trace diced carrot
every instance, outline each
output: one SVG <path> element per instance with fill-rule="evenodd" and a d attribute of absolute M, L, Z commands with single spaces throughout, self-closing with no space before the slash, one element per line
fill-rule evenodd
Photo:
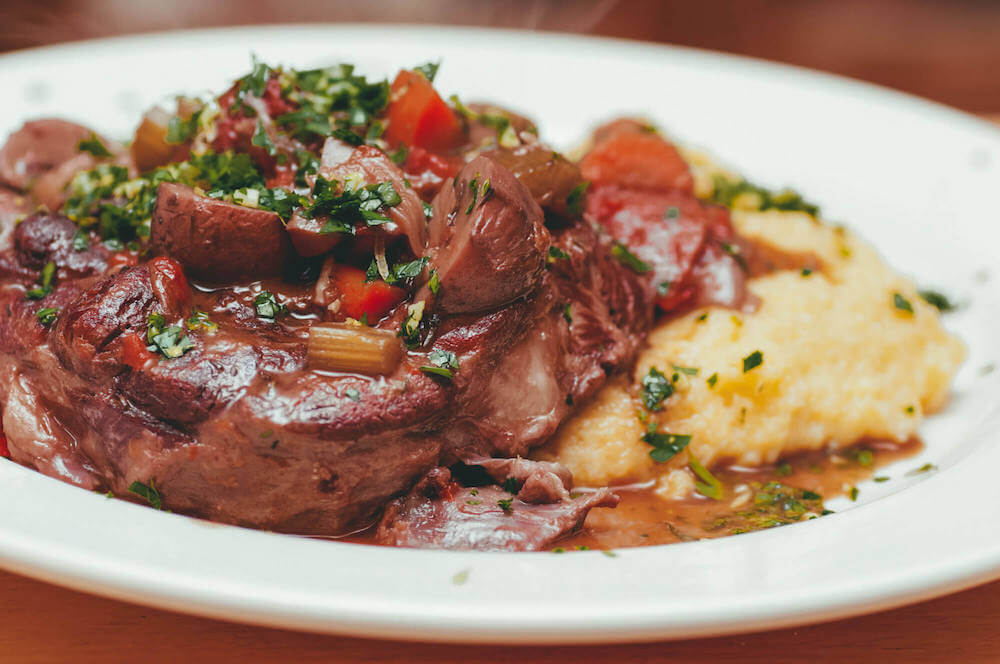
<path fill-rule="evenodd" d="M 647 132 L 619 131 L 599 143 L 584 157 L 580 164 L 583 177 L 593 183 L 603 185 L 612 184 L 625 187 L 658 191 L 677 190 L 688 192 L 693 190 L 693 180 L 687 164 L 674 146 L 655 133 Z"/>
<path fill-rule="evenodd" d="M 122 362 L 138 372 L 150 361 L 156 356 L 147 349 L 145 340 L 137 334 L 131 333 L 122 336 Z"/>
<path fill-rule="evenodd" d="M 330 277 L 340 296 L 341 306 L 340 311 L 348 317 L 360 320 L 364 316 L 372 323 L 377 322 L 406 297 L 406 291 L 380 280 L 366 282 L 366 271 L 347 265 L 336 265 L 333 270 Z"/>
<path fill-rule="evenodd" d="M 457 145 L 462 139 L 462 124 L 458 117 L 434 89 L 429 80 L 419 72 L 404 70 L 398 74 L 391 87 L 391 100 L 388 110 L 388 126 L 385 132 L 385 138 L 392 145 L 404 145 L 424 148 L 434 151 L 445 151 Z"/>

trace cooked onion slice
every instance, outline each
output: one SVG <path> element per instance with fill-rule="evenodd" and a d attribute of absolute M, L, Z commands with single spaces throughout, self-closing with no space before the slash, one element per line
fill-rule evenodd
<path fill-rule="evenodd" d="M 312 326 L 309 331 L 308 354 L 308 365 L 312 369 L 358 372 L 368 374 L 389 374 L 399 365 L 402 353 L 402 347 L 396 335 L 390 332 L 363 326 L 334 323 L 324 323 Z"/>

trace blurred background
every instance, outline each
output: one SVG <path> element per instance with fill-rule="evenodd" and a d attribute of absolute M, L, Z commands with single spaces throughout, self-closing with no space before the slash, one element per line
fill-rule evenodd
<path fill-rule="evenodd" d="M 0 52 L 66 41 L 169 29 L 270 23 L 323 22 L 391 22 L 497 26 L 592 34 L 707 48 L 791 63 L 859 78 L 906 91 L 977 113 L 1000 113 L 1000 0 L 361 0 L 178 0 L 171 2 L 140 0 L 0 0 Z"/>

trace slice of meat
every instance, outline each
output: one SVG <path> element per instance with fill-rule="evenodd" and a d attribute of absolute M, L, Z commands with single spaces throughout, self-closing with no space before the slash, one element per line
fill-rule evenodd
<path fill-rule="evenodd" d="M 78 147 L 79 142 L 90 137 L 92 130 L 81 125 L 59 119 L 47 118 L 28 122 L 10 136 L 6 143 L 0 151 L 0 182 L 16 189 L 26 190 L 35 178 L 73 157 L 79 154 Z"/>
<path fill-rule="evenodd" d="M 358 180 L 367 185 L 390 181 L 401 200 L 397 205 L 383 208 L 382 212 L 394 223 L 379 227 L 389 235 L 404 235 L 414 256 L 423 256 L 427 243 L 427 222 L 422 202 L 419 197 L 406 182 L 404 174 L 385 153 L 371 146 L 360 146 L 353 151 L 347 159 L 328 165 L 321 165 L 319 174 L 328 180 L 335 180 L 342 183 L 348 180 Z M 333 162 L 343 156 L 343 148 L 334 144 L 328 148 L 324 146 L 324 162 Z M 327 146 L 334 139 L 328 139 Z"/>
<path fill-rule="evenodd" d="M 573 486 L 572 473 L 559 463 L 525 459 L 521 457 L 507 458 L 470 459 L 466 464 L 477 466 L 485 470 L 498 485 L 505 486 L 509 482 L 513 482 L 513 487 L 520 500 L 527 503 L 540 504 L 554 503 L 569 498 L 569 489 Z"/>
<path fill-rule="evenodd" d="M 95 242 L 88 237 L 86 247 L 78 251 L 73 247 L 78 231 L 77 225 L 62 215 L 46 213 L 37 213 L 25 219 L 16 228 L 13 235 L 14 246 L 18 263 L 25 268 L 34 271 L 39 271 L 50 261 L 54 262 L 60 273 L 60 278 L 76 278 L 100 274 L 106 270 L 112 253 L 104 244 Z"/>
<path fill-rule="evenodd" d="M 258 279 L 281 274 L 283 266 L 291 251 L 289 238 L 278 215 L 269 211 L 246 207 L 198 195 L 189 187 L 173 183 L 160 183 L 151 223 L 151 243 L 155 252 L 175 259 L 194 277 L 214 282 L 227 282 Z"/>
<path fill-rule="evenodd" d="M 446 185 L 434 200 L 434 211 L 430 226 L 430 265 L 437 270 L 441 290 L 435 300 L 435 307 L 444 312 L 452 313 L 485 311 L 501 306 L 526 295 L 534 289 L 543 270 L 550 237 L 544 226 L 542 212 L 529 191 L 510 171 L 492 159 L 480 155 L 459 172 L 451 186 Z"/>
<path fill-rule="evenodd" d="M 438 467 L 429 473 L 409 494 L 390 504 L 377 529 L 376 540 L 382 544 L 421 548 L 510 551 L 530 551 L 542 549 L 580 528 L 590 510 L 597 507 L 615 507 L 620 500 L 609 489 L 603 489 L 548 503 L 529 503 L 496 486 L 462 487 L 452 480 L 450 470 Z"/>

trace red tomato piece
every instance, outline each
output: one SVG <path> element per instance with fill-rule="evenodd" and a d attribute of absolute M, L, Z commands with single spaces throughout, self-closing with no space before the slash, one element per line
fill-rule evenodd
<path fill-rule="evenodd" d="M 10 458 L 10 453 L 6 438 L 2 431 L 0 431 L 0 457 L 6 458 Z"/>
<path fill-rule="evenodd" d="M 364 315 L 370 323 L 376 322 L 386 315 L 391 309 L 404 300 L 407 294 L 405 290 L 388 284 L 380 280 L 366 283 L 366 273 L 361 269 L 346 265 L 336 265 L 329 277 L 339 293 L 341 304 L 340 312 L 351 318 L 360 320 Z"/>
<path fill-rule="evenodd" d="M 188 302 L 191 296 L 190 288 L 181 266 L 176 260 L 166 257 L 158 257 L 151 260 L 149 264 L 151 285 L 154 293 L 165 311 L 175 313 L 180 312 Z"/>
<path fill-rule="evenodd" d="M 139 371 L 149 362 L 154 359 L 155 355 L 147 349 L 145 340 L 137 334 L 131 333 L 122 336 L 122 362 L 130 367 L 134 370 Z"/>
<path fill-rule="evenodd" d="M 674 146 L 655 133 L 619 131 L 596 145 L 583 159 L 580 164 L 583 177 L 598 185 L 618 185 L 623 187 L 658 191 L 678 190 L 688 192 L 693 191 L 693 179 L 687 164 Z"/>
<path fill-rule="evenodd" d="M 388 110 L 388 126 L 385 133 L 386 140 L 393 145 L 403 144 L 409 146 L 425 148 L 432 151 L 445 151 L 457 145 L 462 139 L 463 130 L 461 121 L 435 90 L 429 80 L 419 72 L 404 70 L 398 74 L 391 87 L 391 100 Z"/>

